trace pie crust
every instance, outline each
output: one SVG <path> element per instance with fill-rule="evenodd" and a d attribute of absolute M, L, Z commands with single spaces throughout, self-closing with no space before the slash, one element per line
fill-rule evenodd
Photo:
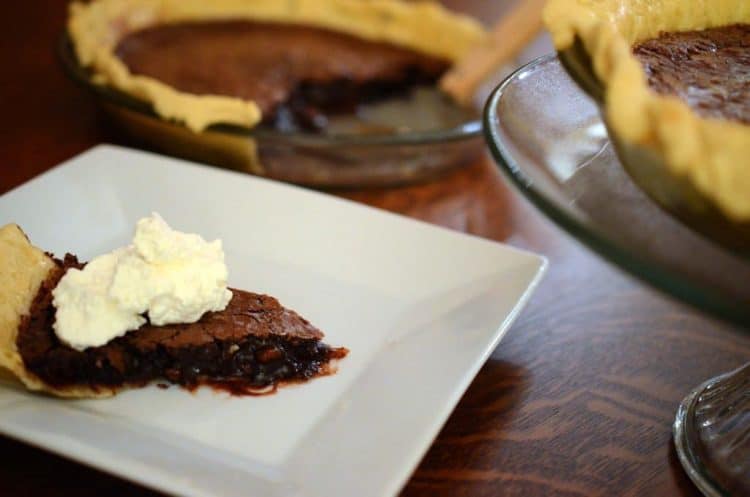
<path fill-rule="evenodd" d="M 53 260 L 46 254 L 31 244 L 21 229 L 15 223 L 0 227 L 0 252 L 2 259 L 0 266 L 0 373 L 4 369 L 11 373 L 30 390 L 43 391 L 63 397 L 101 397 L 110 396 L 117 392 L 114 388 L 101 387 L 95 390 L 85 386 L 79 386 L 62 389 L 56 389 L 43 382 L 35 375 L 26 369 L 17 346 L 17 339 L 19 326 L 23 317 L 28 315 L 33 301 L 41 285 L 55 268 Z"/>
<path fill-rule="evenodd" d="M 96 0 L 90 3 L 72 3 L 67 27 L 79 62 L 93 71 L 95 83 L 113 87 L 150 103 L 162 118 L 181 122 L 196 133 L 215 123 L 228 123 L 251 128 L 259 123 L 263 115 L 253 101 L 218 95 L 199 95 L 181 92 L 153 78 L 134 75 L 114 53 L 118 41 L 128 33 L 155 25 L 200 20 L 245 19 L 269 22 L 301 23 L 354 35 L 368 40 L 388 42 L 427 54 L 455 61 L 485 39 L 486 33 L 478 22 L 468 17 L 452 13 L 432 1 L 372 0 L 210 0 Z"/>
<path fill-rule="evenodd" d="M 644 70 L 631 51 L 634 44 L 657 36 L 661 33 L 704 29 L 742 23 L 750 23 L 750 2 L 742 0 L 600 0 L 595 2 L 583 0 L 550 0 L 544 11 L 545 22 L 559 51 L 571 48 L 578 38 L 591 58 L 595 73 L 605 87 L 604 114 L 609 126 L 621 141 L 646 148 L 660 155 L 673 175 L 686 178 L 699 192 L 716 204 L 725 215 L 736 222 L 750 222 L 750 126 L 726 120 L 699 117 L 685 102 L 674 96 L 659 95 L 649 88 Z"/>

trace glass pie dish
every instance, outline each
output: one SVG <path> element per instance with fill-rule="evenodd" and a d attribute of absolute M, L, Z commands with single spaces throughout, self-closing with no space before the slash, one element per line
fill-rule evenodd
<path fill-rule="evenodd" d="M 616 132 L 603 120 L 609 136 L 621 162 L 633 180 L 654 200 L 662 207 L 694 229 L 720 244 L 745 256 L 750 258 L 750 223 L 736 221 L 728 217 L 709 199 L 696 189 L 692 183 L 685 178 L 673 174 L 665 163 L 663 157 L 646 148 L 631 144 L 619 138 Z M 579 39 L 569 48 L 559 52 L 559 58 L 567 72 L 576 82 L 597 104 L 601 109 L 604 99 L 604 89 L 593 71 L 591 59 Z"/>
<path fill-rule="evenodd" d="M 504 174 L 536 207 L 567 232 L 614 264 L 664 292 L 707 313 L 738 325 L 738 331 L 750 332 L 750 262 L 734 242 L 742 239 L 730 223 L 722 227 L 729 238 L 718 239 L 705 231 L 693 215 L 674 215 L 653 192 L 657 183 L 633 173 L 628 165 L 647 166 L 649 162 L 638 162 L 629 151 L 616 153 L 616 140 L 610 141 L 597 104 L 569 76 L 559 60 L 551 54 L 520 69 L 499 86 L 491 96 L 485 109 L 485 134 L 493 156 Z M 689 394 L 679 407 L 673 428 L 677 453 L 687 474 L 706 496 L 748 495 L 750 488 L 750 427 L 747 414 L 750 410 L 750 370 L 749 366 L 708 381 Z M 585 72 L 572 69 L 573 75 L 597 99 L 598 86 L 585 79 Z M 566 66 L 580 59 L 560 56 Z"/>
<path fill-rule="evenodd" d="M 117 90 L 96 83 L 88 69 L 80 65 L 74 53 L 70 37 L 66 34 L 61 39 L 58 52 L 67 75 L 93 93 L 109 117 L 126 133 L 147 147 L 171 155 L 293 183 L 322 188 L 373 187 L 396 185 L 422 181 L 471 162 L 483 151 L 482 127 L 478 112 L 460 108 L 434 88 L 421 89 L 407 96 L 383 101 L 364 109 L 360 116 L 345 116 L 330 125 L 326 133 L 288 132 L 261 126 L 251 129 L 225 124 L 211 126 L 201 133 L 194 133 L 185 126 L 159 118 L 149 104 Z"/>
<path fill-rule="evenodd" d="M 492 95 L 485 110 L 485 131 L 490 149 L 501 169 L 537 207 L 578 239 L 619 266 L 665 292 L 719 317 L 746 326 L 750 325 L 750 261 L 697 232 L 663 209 L 646 194 L 621 163 L 609 138 L 595 101 L 588 97 L 568 75 L 556 56 L 546 56 L 520 69 L 503 83 Z"/>

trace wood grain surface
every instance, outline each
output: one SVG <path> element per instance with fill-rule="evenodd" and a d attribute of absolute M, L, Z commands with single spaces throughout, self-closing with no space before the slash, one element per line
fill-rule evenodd
<path fill-rule="evenodd" d="M 396 189 L 340 192 L 345 197 L 432 223 L 543 253 L 550 258 L 550 271 L 523 313 L 473 382 L 402 492 L 404 496 L 685 496 L 699 496 L 679 467 L 671 442 L 670 427 L 678 402 L 691 388 L 711 376 L 740 366 L 750 358 L 750 335 L 704 317 L 626 277 L 551 225 L 505 184 L 488 158 L 427 184 Z M 133 145 L 109 127 L 88 95 L 67 80 L 57 62 L 54 50 L 64 24 L 65 2 L 18 1 L 0 20 L 0 49 L 4 70 L 0 94 L 5 119 L 0 141 L 0 194 L 16 186 L 77 153 L 101 142 Z M 0 495 L 48 496 L 59 495 L 93 496 L 158 495 L 151 491 L 0 436 Z M 466 2 L 486 7 L 494 2 Z"/>

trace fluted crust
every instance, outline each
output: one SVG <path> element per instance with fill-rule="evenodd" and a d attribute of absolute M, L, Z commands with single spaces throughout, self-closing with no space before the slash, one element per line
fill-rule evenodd
<path fill-rule="evenodd" d="M 750 126 L 718 119 L 702 118 L 677 97 L 660 95 L 649 88 L 643 68 L 632 52 L 632 45 L 664 32 L 698 30 L 740 23 L 750 23 L 750 2 L 737 0 L 549 0 L 543 17 L 558 50 L 569 49 L 578 38 L 591 57 L 596 75 L 605 86 L 605 114 L 610 127 L 621 141 L 652 150 L 661 156 L 672 174 L 687 178 L 696 189 L 719 207 L 726 216 L 738 222 L 750 222 Z"/>

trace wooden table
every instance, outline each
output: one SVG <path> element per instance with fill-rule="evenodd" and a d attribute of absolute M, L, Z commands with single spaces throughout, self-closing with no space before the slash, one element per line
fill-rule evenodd
<path fill-rule="evenodd" d="M 476 378 L 402 492 L 406 496 L 610 496 L 698 496 L 677 462 L 671 442 L 671 424 L 678 402 L 694 386 L 713 375 L 738 367 L 750 358 L 750 339 L 735 329 L 703 317 L 628 278 L 558 230 L 507 187 L 488 158 L 429 184 L 405 188 L 343 193 L 348 198 L 444 226 L 543 253 L 550 258 L 550 270 L 535 296 Z M 18 2 L 0 21 L 0 51 L 5 69 L 0 94 L 5 121 L 0 139 L 2 156 L 1 194 L 68 158 L 100 142 L 127 143 L 99 114 L 91 98 L 65 78 L 53 52 L 64 21 L 64 2 Z M 157 495 L 148 490 L 0 436 L 0 494 L 39 496 L 64 495 L 91 496 Z"/>

